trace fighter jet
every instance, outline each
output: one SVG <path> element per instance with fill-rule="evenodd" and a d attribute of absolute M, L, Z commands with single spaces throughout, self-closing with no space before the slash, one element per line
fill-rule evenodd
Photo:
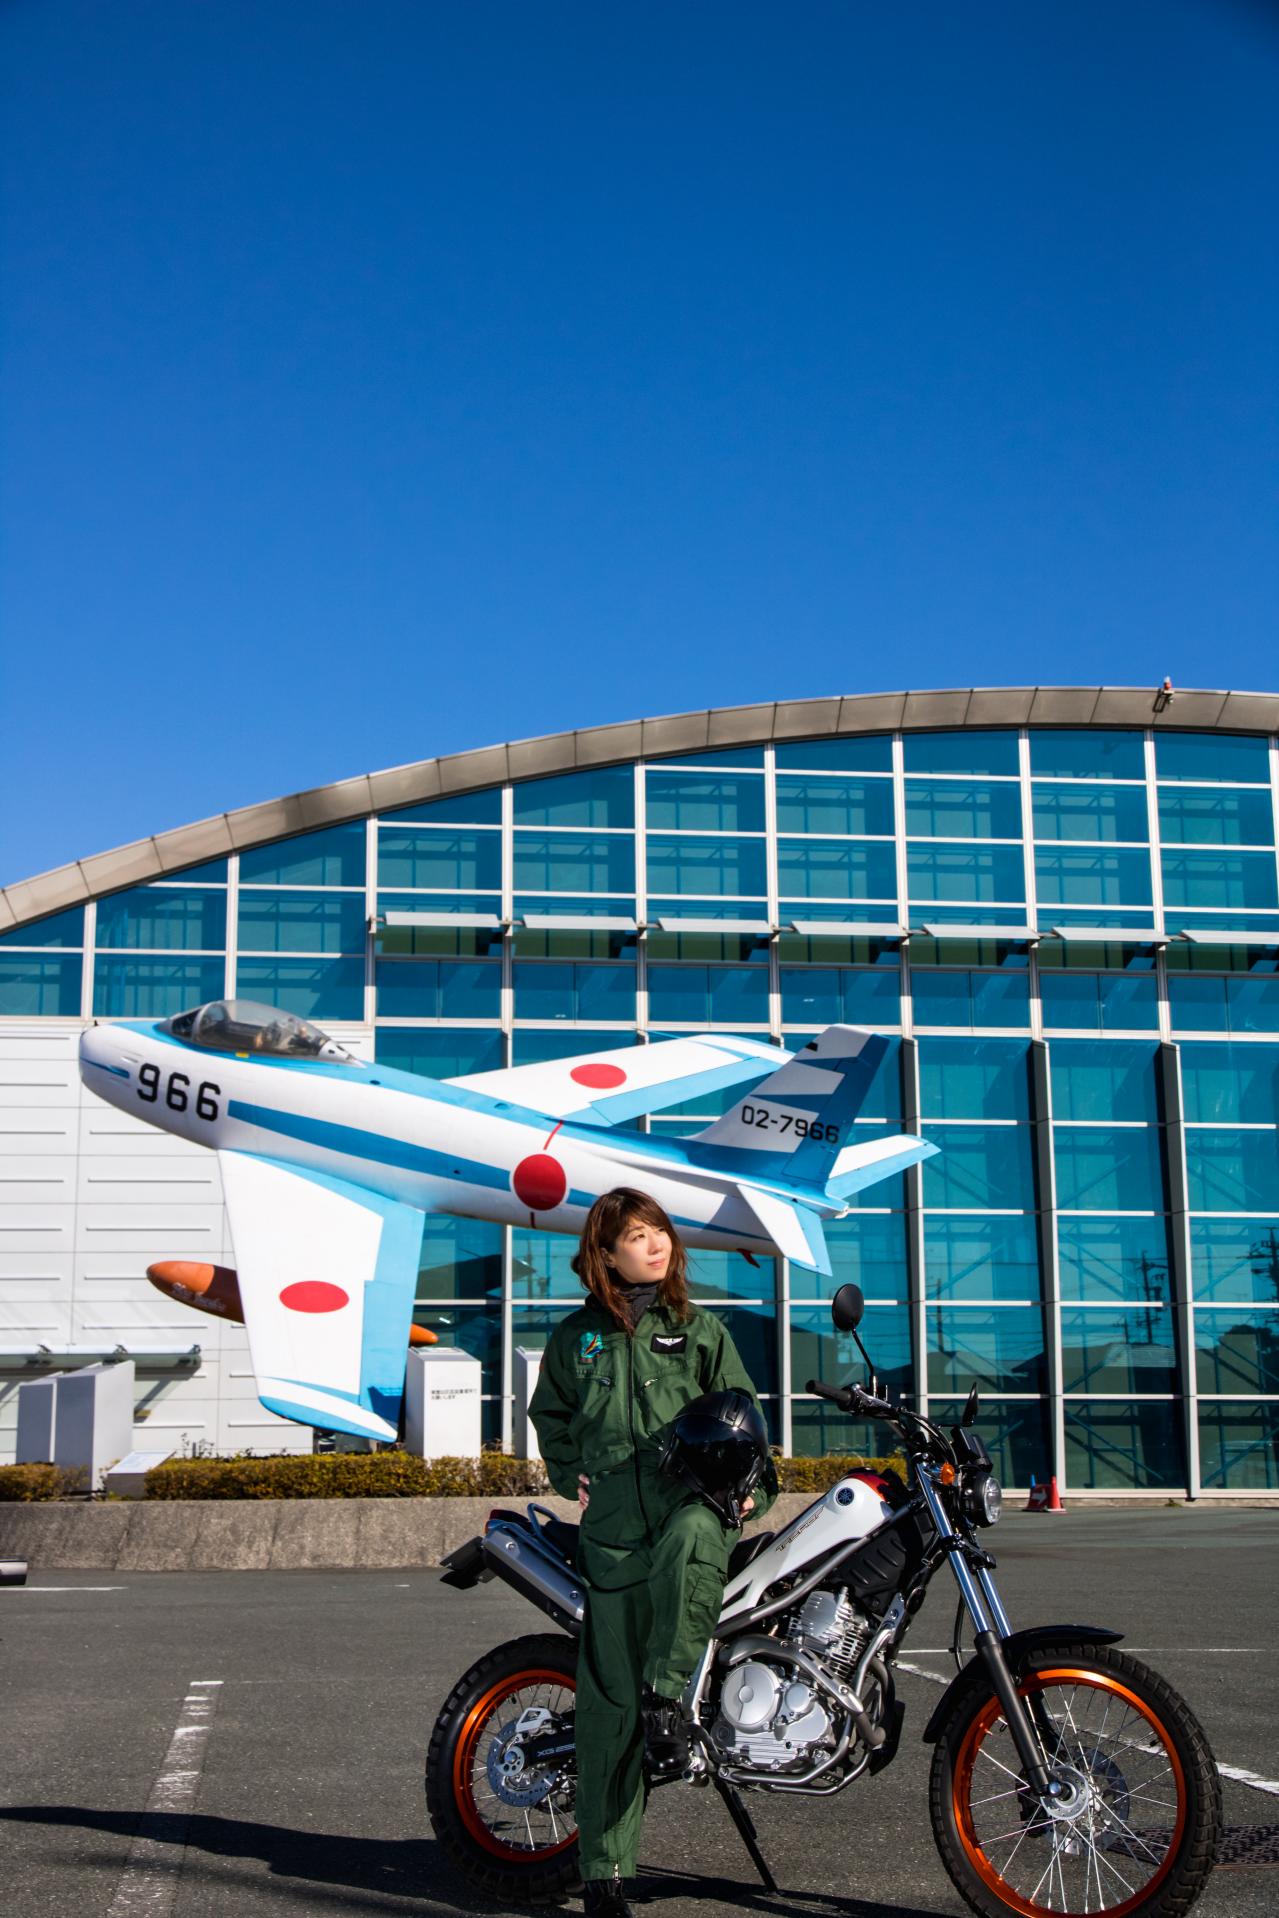
<path fill-rule="evenodd" d="M 288 1419 L 388 1441 L 397 1434 L 425 1214 L 439 1212 L 577 1236 L 594 1199 L 618 1185 L 640 1188 L 663 1205 L 687 1244 L 759 1257 L 781 1256 L 826 1275 L 832 1271 L 822 1223 L 845 1215 L 856 1192 L 932 1155 L 937 1147 L 900 1131 L 854 1143 L 852 1125 L 888 1043 L 874 1032 L 833 1024 L 792 1054 L 760 1041 L 717 1034 L 694 1035 L 439 1081 L 359 1060 L 313 1024 L 268 1005 L 218 1000 L 164 1020 L 96 1023 L 81 1035 L 79 1070 L 88 1088 L 123 1111 L 218 1153 L 237 1270 L 155 1265 L 152 1276 L 170 1295 L 245 1322 L 261 1403 Z M 692 1137 L 660 1138 L 633 1128 L 645 1114 L 738 1086 L 749 1088 L 727 1112 Z"/>

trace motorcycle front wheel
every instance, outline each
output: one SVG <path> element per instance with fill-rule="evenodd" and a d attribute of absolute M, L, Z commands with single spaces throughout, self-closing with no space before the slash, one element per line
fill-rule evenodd
<path fill-rule="evenodd" d="M 557 1723 L 574 1710 L 577 1644 L 566 1636 L 542 1633 L 511 1641 L 487 1654 L 460 1677 L 445 1701 L 431 1735 L 426 1764 L 426 1800 L 436 1838 L 470 1883 L 500 1901 L 531 1903 L 562 1897 L 579 1883 L 577 1832 L 574 1805 L 576 1778 L 575 1757 L 538 1763 L 535 1747 L 527 1763 L 524 1750 L 537 1738 L 554 1738 Z"/>
<path fill-rule="evenodd" d="M 930 1811 L 941 1859 L 958 1891 L 981 1918 L 1085 1918 L 1179 1918 L 1197 1899 L 1213 1867 L 1221 1824 L 1221 1784 L 1204 1733 L 1187 1705 L 1166 1682 L 1135 1658 L 1109 1647 L 1065 1641 L 1037 1650 L 1017 1687 L 1030 1709 L 1048 1764 L 1064 1788 L 1050 1812 L 1027 1783 L 998 1701 L 980 1677 L 957 1697 L 935 1748 L 930 1783 Z"/>

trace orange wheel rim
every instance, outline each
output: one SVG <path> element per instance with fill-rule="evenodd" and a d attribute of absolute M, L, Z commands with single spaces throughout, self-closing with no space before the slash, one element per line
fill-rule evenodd
<path fill-rule="evenodd" d="M 973 1778 L 985 1741 L 1003 1714 L 997 1699 L 991 1698 L 971 1723 L 956 1758 L 952 1786 L 952 1801 L 956 1828 L 967 1862 L 990 1891 L 1021 1918 L 1125 1918 L 1148 1900 L 1168 1876 L 1179 1853 L 1186 1822 L 1186 1787 L 1184 1771 L 1170 1734 L 1155 1712 L 1128 1686 L 1108 1673 L 1071 1668 L 1035 1671 L 1017 1686 L 1023 1698 L 1046 1691 L 1051 1685 L 1073 1685 L 1107 1696 L 1106 1715 L 1116 1703 L 1131 1709 L 1157 1740 L 1173 1782 L 1175 1802 L 1165 1807 L 1173 1815 L 1166 1848 L 1148 1880 L 1115 1903 L 1104 1902 L 1112 1884 L 1126 1883 L 1121 1872 L 1086 1839 L 1085 1886 L 1082 1903 L 1065 1891 L 1065 1873 L 1054 1840 L 1049 1863 L 1030 1893 L 1020 1891 L 1005 1877 L 1021 1839 L 1000 1868 L 991 1860 L 985 1847 L 996 1844 L 996 1837 L 979 1838 L 973 1815 Z M 1095 1726 L 1077 1732 L 1060 1726 L 1061 1735 L 1095 1740 L 1091 1764 L 1101 1755 L 1101 1734 Z M 1054 1902 L 1053 1859 L 1058 1861 L 1062 1903 Z M 1116 1742 L 1139 1753 L 1149 1753 L 1150 1747 L 1117 1737 Z M 1014 1789 L 1003 1788 L 1002 1799 L 1019 1798 L 1020 1771 L 1016 1772 Z M 1091 1864 L 1099 1899 L 1092 1903 L 1087 1875 Z M 1040 1902 L 1038 1893 L 1047 1881 L 1049 1902 Z M 999 1843 L 1015 1837 L 1015 1831 L 1001 1834 Z M 1029 1824 L 1023 1824 L 1022 1836 L 1034 1835 Z M 1147 1843 L 1138 1832 L 1129 1836 L 1139 1844 Z M 1051 1820 L 1040 1829 L 1052 1837 Z"/>
<path fill-rule="evenodd" d="M 544 1683 L 575 1691 L 573 1681 L 561 1672 L 536 1668 L 502 1679 L 492 1686 L 468 1712 L 455 1748 L 453 1768 L 454 1799 L 467 1832 L 488 1852 L 505 1860 L 524 1864 L 557 1856 L 576 1841 L 576 1830 L 547 1846 L 525 1846 L 508 1843 L 498 1837 L 486 1823 L 474 1799 L 473 1770 L 477 1746 L 492 1717 L 506 1699 L 527 1688 Z"/>

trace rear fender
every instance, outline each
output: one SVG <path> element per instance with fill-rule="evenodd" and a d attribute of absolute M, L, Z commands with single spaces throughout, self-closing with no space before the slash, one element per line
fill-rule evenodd
<path fill-rule="evenodd" d="M 1065 1640 L 1094 1644 L 1111 1644 L 1119 1642 L 1125 1635 L 1103 1628 L 1071 1624 L 1033 1627 L 1014 1634 L 1003 1641 L 1004 1654 L 1016 1678 L 1022 1677 L 1030 1657 L 1045 1646 Z M 953 1704 L 961 1691 L 986 1675 L 980 1655 L 974 1657 L 952 1678 L 923 1730 L 922 1737 L 925 1742 L 936 1743 Z"/>

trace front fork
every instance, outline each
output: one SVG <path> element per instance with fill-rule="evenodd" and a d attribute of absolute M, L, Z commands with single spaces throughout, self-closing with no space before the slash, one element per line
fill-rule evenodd
<path fill-rule="evenodd" d="M 954 1529 L 936 1480 L 935 1468 L 921 1463 L 917 1469 L 917 1481 L 973 1624 L 975 1649 L 982 1658 L 1029 1784 L 1041 1800 L 1059 1796 L 1062 1786 L 1049 1771 L 1026 1704 L 1017 1691 L 1015 1677 L 1004 1654 L 1004 1643 L 1011 1635 L 1011 1627 L 992 1576 L 991 1566 L 977 1557 L 977 1549 Z"/>

